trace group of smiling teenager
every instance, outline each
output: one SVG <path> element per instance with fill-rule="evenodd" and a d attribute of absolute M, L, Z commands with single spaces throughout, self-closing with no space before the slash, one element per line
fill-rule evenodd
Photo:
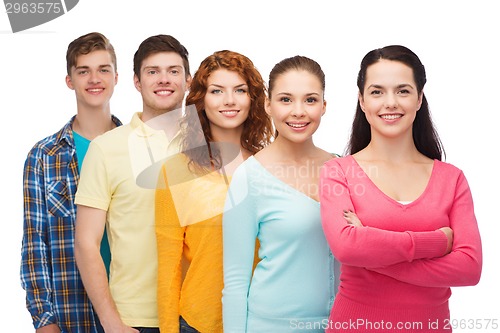
<path fill-rule="evenodd" d="M 25 165 L 24 190 L 25 207 L 21 275 L 36 332 L 352 332 L 428 332 L 448 332 L 450 287 L 478 284 L 481 275 L 482 248 L 470 190 L 462 170 L 442 161 L 444 151 L 432 121 L 423 88 L 426 82 L 425 70 L 417 55 L 404 46 L 392 45 L 370 51 L 362 60 L 358 76 L 358 103 L 344 157 L 316 147 L 312 139 L 326 110 L 324 72 L 316 60 L 298 55 L 283 59 L 272 68 L 267 86 L 253 62 L 242 54 L 227 50 L 216 51 L 205 58 L 191 77 L 187 49 L 171 35 L 155 35 L 143 40 L 134 56 L 134 85 L 142 96 L 143 108 L 123 127 L 110 113 L 109 102 L 118 77 L 114 50 L 104 35 L 92 32 L 73 41 L 68 48 L 68 87 L 76 91 L 77 114 L 60 132 L 39 142 L 30 152 Z M 104 241 L 109 240 L 110 263 L 106 259 Z M 80 136 L 87 146 L 77 143 Z"/>

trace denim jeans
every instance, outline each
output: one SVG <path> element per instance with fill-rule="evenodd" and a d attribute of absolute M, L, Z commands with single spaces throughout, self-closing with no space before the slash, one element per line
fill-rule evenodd
<path fill-rule="evenodd" d="M 180 333 L 200 333 L 196 329 L 190 326 L 181 316 L 179 319 L 180 329 Z"/>
<path fill-rule="evenodd" d="M 139 330 L 140 333 L 160 333 L 160 332 L 159 328 L 143 327 L 133 327 L 138 330 Z"/>

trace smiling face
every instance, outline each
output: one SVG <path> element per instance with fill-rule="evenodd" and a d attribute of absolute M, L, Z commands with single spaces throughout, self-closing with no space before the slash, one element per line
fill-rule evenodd
<path fill-rule="evenodd" d="M 78 56 L 75 65 L 70 68 L 70 75 L 66 75 L 66 83 L 69 88 L 75 91 L 77 102 L 79 108 L 99 108 L 108 107 L 117 81 L 118 75 L 115 70 L 110 53 L 105 50 L 98 50 L 87 54 Z"/>
<path fill-rule="evenodd" d="M 412 136 L 412 128 L 417 112 L 420 108 L 422 101 L 422 93 L 418 93 L 416 84 L 414 80 L 413 71 L 410 67 L 400 62 L 383 59 L 371 65 L 367 68 L 365 85 L 363 93 L 359 97 L 360 105 L 372 130 L 372 135 L 380 135 L 389 137 Z"/>
<path fill-rule="evenodd" d="M 217 132 L 228 130 L 236 130 L 242 132 L 244 123 L 248 116 L 251 104 L 250 97 L 248 93 L 249 87 L 243 79 L 238 73 L 224 69 L 218 69 L 211 73 L 207 81 L 207 90 L 204 99 L 205 111 L 210 124 L 210 128 L 213 136 L 218 137 Z"/>
<path fill-rule="evenodd" d="M 141 93 L 143 101 L 143 112 L 147 117 L 157 115 L 180 108 L 190 81 L 190 76 L 186 80 L 186 76 L 182 58 L 176 52 L 159 52 L 149 56 L 142 61 L 140 72 L 140 78 L 134 75 L 134 83 L 137 90 Z"/>
<path fill-rule="evenodd" d="M 272 94 L 266 104 L 266 110 L 271 115 L 276 129 L 279 133 L 278 139 L 291 141 L 297 143 L 312 140 L 312 136 L 319 126 L 321 118 L 326 109 L 326 102 L 323 98 L 323 89 L 320 80 L 314 75 L 307 71 L 301 70 L 290 70 L 278 76 L 274 83 Z"/>

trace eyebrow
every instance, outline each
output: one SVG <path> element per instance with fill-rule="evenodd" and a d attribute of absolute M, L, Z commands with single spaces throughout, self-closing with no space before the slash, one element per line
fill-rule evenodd
<path fill-rule="evenodd" d="M 83 65 L 85 66 L 76 66 L 75 68 L 76 70 L 81 69 L 88 69 L 91 67 L 89 66 Z M 102 64 L 104 65 L 99 65 L 98 68 L 112 67 L 111 64 Z"/>
<path fill-rule="evenodd" d="M 306 93 L 305 96 L 321 96 L 321 94 L 320 93 L 312 92 L 310 93 Z M 294 94 L 287 92 L 279 92 L 281 93 L 276 93 L 276 95 L 282 95 L 291 96 Z"/>
<path fill-rule="evenodd" d="M 410 84 L 404 83 L 406 84 L 400 84 L 395 87 L 398 89 L 408 87 L 415 89 L 411 84 Z M 369 86 L 365 89 L 375 88 L 376 89 L 381 89 L 385 88 L 381 85 L 375 84 L 373 84 Z"/>
<path fill-rule="evenodd" d="M 150 66 L 145 66 L 143 70 L 154 69 L 159 69 L 163 66 L 157 65 L 148 65 Z M 184 67 L 181 65 L 172 65 L 170 66 L 165 67 L 168 69 L 178 68 L 182 69 Z"/>
<path fill-rule="evenodd" d="M 246 86 L 249 86 L 245 83 L 241 84 L 234 86 L 234 88 L 248 87 Z M 208 86 L 212 86 L 220 88 L 224 88 L 224 86 L 222 85 L 217 84 L 213 83 Z"/>

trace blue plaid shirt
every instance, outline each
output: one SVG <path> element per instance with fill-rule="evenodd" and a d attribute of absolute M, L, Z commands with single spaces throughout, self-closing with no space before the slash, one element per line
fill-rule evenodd
<path fill-rule="evenodd" d="M 74 256 L 74 238 L 76 211 L 74 200 L 79 176 L 76 149 L 73 137 L 72 127 L 74 116 L 60 131 L 38 142 L 28 154 L 24 167 L 23 189 L 24 203 L 24 229 L 22 243 L 21 278 L 22 287 L 26 290 L 26 304 L 33 320 L 34 327 L 38 328 L 51 324 L 57 324 L 64 333 L 97 333 L 92 307 L 81 281 Z M 113 115 L 112 120 L 118 127 L 122 123 Z"/>

